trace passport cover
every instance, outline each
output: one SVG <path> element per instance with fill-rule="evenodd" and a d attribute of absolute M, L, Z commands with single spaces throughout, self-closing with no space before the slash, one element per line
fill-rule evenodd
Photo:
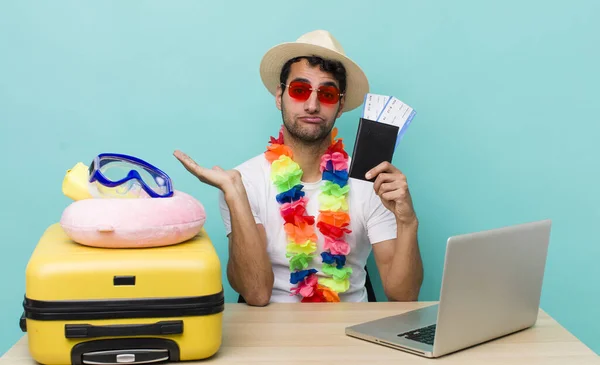
<path fill-rule="evenodd" d="M 392 125 L 363 118 L 360 118 L 350 165 L 349 176 L 351 178 L 374 182 L 375 178 L 367 179 L 365 177 L 366 172 L 385 161 L 392 162 L 393 155 L 399 130 L 398 126 Z"/>

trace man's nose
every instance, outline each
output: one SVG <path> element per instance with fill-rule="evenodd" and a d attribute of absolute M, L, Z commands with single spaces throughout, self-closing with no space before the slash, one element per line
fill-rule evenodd
<path fill-rule="evenodd" d="M 307 99 L 304 106 L 307 113 L 314 113 L 319 112 L 320 108 L 320 102 L 318 101 L 317 92 L 316 90 L 312 90 L 310 97 Z"/>

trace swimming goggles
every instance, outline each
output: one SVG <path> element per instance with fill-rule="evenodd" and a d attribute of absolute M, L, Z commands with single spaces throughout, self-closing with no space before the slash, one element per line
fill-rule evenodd
<path fill-rule="evenodd" d="M 95 157 L 88 170 L 90 183 L 98 183 L 105 187 L 116 189 L 109 189 L 111 194 L 116 194 L 120 195 L 131 194 L 136 189 L 142 194 L 141 189 L 150 197 L 155 198 L 173 197 L 173 188 L 171 179 L 168 175 L 156 167 L 143 160 L 129 155 L 110 153 L 103 153 Z"/>

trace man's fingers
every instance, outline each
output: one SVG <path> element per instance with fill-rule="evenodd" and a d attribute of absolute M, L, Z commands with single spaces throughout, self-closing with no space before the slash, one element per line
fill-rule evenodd
<path fill-rule="evenodd" d="M 401 189 L 402 187 L 401 183 L 397 181 L 393 181 L 395 182 L 386 182 L 381 184 L 377 193 L 379 195 L 392 191 Z"/>
<path fill-rule="evenodd" d="M 205 169 L 197 164 L 197 163 L 186 154 L 180 151 L 176 151 L 174 154 L 177 159 L 182 163 L 187 170 L 195 175 L 199 178 L 203 177 Z"/>
<path fill-rule="evenodd" d="M 223 182 L 223 178 L 222 177 L 224 170 L 217 166 L 215 166 L 211 169 L 205 168 L 199 165 L 192 159 L 184 153 L 180 151 L 175 151 L 174 155 L 183 165 L 188 171 L 198 178 L 201 182 L 220 188 Z"/>
<path fill-rule="evenodd" d="M 397 168 L 390 163 L 391 162 L 384 161 L 378 165 L 367 172 L 365 176 L 368 180 L 384 172 L 392 173 L 396 172 L 400 172 Z"/>
<path fill-rule="evenodd" d="M 399 200 L 403 197 L 404 193 L 403 191 L 399 190 L 394 190 L 382 194 L 381 197 L 386 200 L 393 201 Z"/>
<path fill-rule="evenodd" d="M 183 165 L 187 167 L 192 165 L 193 161 L 188 155 L 178 150 L 177 149 L 174 153 L 174 155 Z"/>
<path fill-rule="evenodd" d="M 393 175 L 389 173 L 380 173 L 377 177 L 374 182 L 374 189 L 377 194 L 378 194 L 382 184 L 386 182 L 393 181 Z"/>

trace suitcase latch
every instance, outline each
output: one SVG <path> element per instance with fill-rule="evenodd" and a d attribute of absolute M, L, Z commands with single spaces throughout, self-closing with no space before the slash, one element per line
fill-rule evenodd
<path fill-rule="evenodd" d="M 135 359 L 135 354 L 118 354 L 116 357 L 116 362 L 119 363 L 134 363 L 136 358 Z"/>

